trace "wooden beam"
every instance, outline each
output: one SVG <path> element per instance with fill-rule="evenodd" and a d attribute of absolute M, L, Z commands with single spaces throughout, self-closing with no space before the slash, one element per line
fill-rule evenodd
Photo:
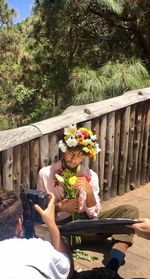
<path fill-rule="evenodd" d="M 120 96 L 105 100 L 81 106 L 72 106 L 69 110 L 69 107 L 66 112 L 61 115 L 44 120 L 27 126 L 21 127 L 0 132 L 0 151 L 6 150 L 11 147 L 13 147 L 40 137 L 44 135 L 49 134 L 55 131 L 57 131 L 73 123 L 79 123 L 88 121 L 95 118 L 117 110 L 123 108 L 125 108 L 134 104 L 142 102 L 150 99 L 150 88 L 141 89 L 137 90 L 129 91 L 124 94 Z"/>

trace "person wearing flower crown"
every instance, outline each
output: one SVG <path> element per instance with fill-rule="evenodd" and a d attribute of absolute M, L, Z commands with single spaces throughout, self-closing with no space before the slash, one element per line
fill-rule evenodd
<path fill-rule="evenodd" d="M 82 215 L 82 218 L 96 218 L 100 219 L 109 218 L 126 218 L 137 219 L 139 215 L 137 208 L 131 205 L 124 205 L 105 211 L 101 211 L 101 206 L 99 194 L 99 180 L 97 174 L 91 169 L 82 165 L 83 160 L 85 156 L 95 159 L 100 150 L 95 133 L 89 129 L 82 127 L 77 129 L 76 125 L 72 125 L 64 129 L 64 133 L 63 137 L 59 142 L 59 147 L 62 152 L 62 156 L 61 160 L 46 167 L 43 167 L 39 172 L 37 182 L 37 190 L 45 192 L 53 192 L 56 201 L 55 208 L 56 215 L 55 213 L 56 222 L 63 224 L 71 220 L 71 216 L 74 214 L 78 214 L 78 218 Z M 105 272 L 108 271 L 108 275 L 112 274 L 112 278 L 119 278 L 117 272 L 124 259 L 127 250 L 132 244 L 133 234 L 116 234 L 111 237 L 114 243 L 107 262 Z"/>

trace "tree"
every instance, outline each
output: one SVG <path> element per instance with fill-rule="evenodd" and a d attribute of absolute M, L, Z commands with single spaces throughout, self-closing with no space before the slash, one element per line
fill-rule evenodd
<path fill-rule="evenodd" d="M 7 4 L 5 0 L 0 0 L 0 29 L 6 25 L 9 25 L 7 24 L 12 23 L 12 19 L 17 15 L 16 11 L 12 8 L 10 8 L 8 4 Z"/>
<path fill-rule="evenodd" d="M 70 85 L 75 93 L 74 94 L 73 102 L 76 104 L 84 104 L 93 102 L 119 95 L 125 91 L 132 89 L 141 88 L 145 86 L 150 86 L 150 80 L 148 72 L 145 67 L 139 59 L 132 58 L 124 61 L 122 64 L 118 61 L 110 61 L 106 63 L 100 68 L 96 70 L 92 70 L 88 68 L 75 68 L 70 78 Z"/>
<path fill-rule="evenodd" d="M 150 45 L 149 27 L 150 15 L 150 5 L 148 0 L 138 1 L 124 0 L 35 0 L 33 9 L 32 16 L 16 25 L 11 25 L 11 18 L 6 12 L 8 7 L 3 3 L 1 10 L 2 26 L 0 30 L 0 56 L 1 64 L 0 87 L 0 103 L 2 113 L 10 119 L 17 119 L 20 125 L 43 119 L 57 114 L 71 104 L 80 104 L 92 102 L 122 94 L 126 90 L 149 86 L 150 82 L 149 73 L 150 57 L 149 53 Z M 7 14 L 5 18 L 3 14 Z"/>

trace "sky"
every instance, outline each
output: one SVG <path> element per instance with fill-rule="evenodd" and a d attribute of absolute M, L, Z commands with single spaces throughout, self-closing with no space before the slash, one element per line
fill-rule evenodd
<path fill-rule="evenodd" d="M 17 10 L 18 15 L 17 18 L 15 18 L 13 22 L 15 23 L 19 22 L 23 20 L 27 17 L 31 15 L 31 11 L 32 5 L 34 1 L 35 0 L 7 0 L 8 5 L 16 10 Z"/>

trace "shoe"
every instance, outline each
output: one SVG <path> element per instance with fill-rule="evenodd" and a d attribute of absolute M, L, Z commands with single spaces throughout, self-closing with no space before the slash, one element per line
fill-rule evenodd
<path fill-rule="evenodd" d="M 75 274 L 75 278 L 74 276 L 73 279 L 121 279 L 121 278 L 116 272 L 111 270 L 104 267 L 99 267 L 101 268 L 94 268 L 91 270 L 83 271 Z"/>

